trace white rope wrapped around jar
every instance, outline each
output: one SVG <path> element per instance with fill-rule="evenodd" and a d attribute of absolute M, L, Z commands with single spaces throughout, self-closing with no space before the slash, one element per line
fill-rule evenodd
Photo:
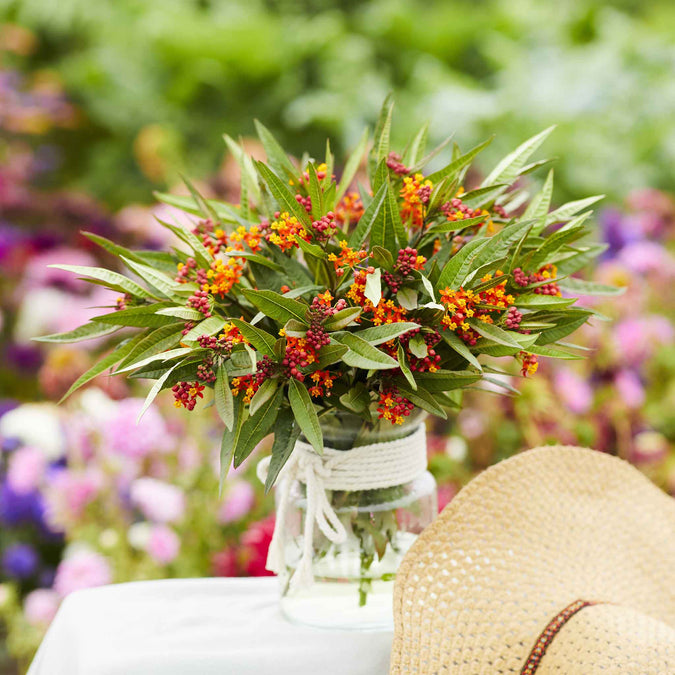
<path fill-rule="evenodd" d="M 309 444 L 298 440 L 290 457 L 279 476 L 277 509 L 274 534 L 270 545 L 266 568 L 279 575 L 285 568 L 284 524 L 290 501 L 290 490 L 295 479 L 306 485 L 307 507 L 305 515 L 303 549 L 301 557 L 290 581 L 291 591 L 313 584 L 312 564 L 314 523 L 329 540 L 337 545 L 347 540 L 347 532 L 331 505 L 325 490 L 361 491 L 392 487 L 411 482 L 426 470 L 427 464 L 425 427 L 421 424 L 413 433 L 401 439 L 361 446 L 345 451 L 325 447 L 322 455 L 318 455 Z M 258 475 L 263 483 L 269 467 L 270 457 L 266 457 L 258 464 Z"/>

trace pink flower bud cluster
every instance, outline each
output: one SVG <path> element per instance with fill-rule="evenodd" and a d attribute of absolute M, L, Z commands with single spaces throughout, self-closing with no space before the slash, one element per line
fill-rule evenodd
<path fill-rule="evenodd" d="M 335 306 L 331 307 L 330 302 L 327 302 L 325 298 L 315 297 L 313 300 L 308 313 L 310 321 L 310 328 L 307 330 L 306 337 L 307 344 L 316 351 L 320 350 L 322 346 L 330 344 L 330 337 L 323 327 L 322 323 L 328 318 L 332 316 L 338 311 L 346 307 L 346 301 L 343 299 L 338 300 Z"/>
<path fill-rule="evenodd" d="M 198 290 L 188 299 L 187 303 L 188 307 L 195 309 L 203 314 L 207 318 L 212 317 L 208 291 Z"/>
<path fill-rule="evenodd" d="M 268 355 L 264 355 L 262 359 L 257 362 L 256 367 L 256 372 L 255 377 L 258 385 L 261 385 L 266 379 L 270 379 L 274 375 L 276 364 Z"/>
<path fill-rule="evenodd" d="M 519 328 L 523 315 L 518 310 L 515 306 L 510 306 L 508 310 L 505 317 L 505 328 L 512 330 L 515 330 Z"/>
<path fill-rule="evenodd" d="M 405 166 L 401 161 L 401 156 L 394 152 L 390 152 L 386 161 L 386 164 L 389 169 L 398 175 L 406 175 L 410 173 L 410 169 Z"/>
<path fill-rule="evenodd" d="M 515 283 L 521 287 L 525 287 L 529 285 L 530 279 L 529 275 L 525 274 L 521 268 L 515 268 L 513 271 L 513 278 Z"/>
<path fill-rule="evenodd" d="M 216 378 L 216 375 L 213 371 L 213 364 L 212 360 L 207 359 L 203 364 L 198 365 L 197 370 L 197 379 L 207 384 L 211 384 L 215 382 Z"/>
<path fill-rule="evenodd" d="M 519 268 L 513 270 L 514 282 L 521 287 L 525 287 L 529 285 L 543 281 L 547 278 L 540 272 L 528 275 Z M 556 296 L 560 295 L 560 289 L 557 283 L 551 280 L 551 282 L 538 287 L 534 289 L 534 293 L 538 294 Z M 546 267 L 541 269 L 543 270 L 547 268 Z"/>
<path fill-rule="evenodd" d="M 427 346 L 427 356 L 421 359 L 417 357 L 409 351 L 409 343 L 412 338 L 420 333 L 420 329 L 418 328 L 409 331 L 399 338 L 400 342 L 408 354 L 409 365 L 412 372 L 426 372 L 430 370 L 434 371 L 438 369 L 442 357 L 434 351 L 433 346 L 440 341 L 441 337 L 438 331 L 423 334 L 423 338 Z"/>
<path fill-rule="evenodd" d="M 407 247 L 404 249 L 400 249 L 398 255 L 397 261 L 395 265 L 394 269 L 404 276 L 408 276 L 416 268 L 418 255 L 417 249 L 411 247 Z"/>
<path fill-rule="evenodd" d="M 334 212 L 330 211 L 324 216 L 321 219 L 313 221 L 312 226 L 315 237 L 318 241 L 325 242 L 336 232 L 335 216 Z"/>
<path fill-rule="evenodd" d="M 295 198 L 298 203 L 304 207 L 307 213 L 311 213 L 312 209 L 312 204 L 310 196 L 304 197 L 299 194 L 295 194 Z M 278 219 L 279 216 L 276 213 L 274 217 Z"/>
<path fill-rule="evenodd" d="M 197 264 L 194 258 L 190 257 L 185 262 L 182 266 L 180 266 L 177 274 L 175 278 L 175 282 L 183 283 L 187 281 L 190 274 L 192 270 L 196 268 Z"/>
<path fill-rule="evenodd" d="M 203 391 L 206 387 L 196 382 L 192 383 L 186 382 L 180 382 L 172 387 L 176 407 L 185 407 L 187 410 L 192 411 L 197 403 L 198 398 L 203 398 Z"/>

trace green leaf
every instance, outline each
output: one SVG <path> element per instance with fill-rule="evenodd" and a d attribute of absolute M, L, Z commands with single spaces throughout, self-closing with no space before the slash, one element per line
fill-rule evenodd
<path fill-rule="evenodd" d="M 265 150 L 267 157 L 267 161 L 277 175 L 281 178 L 285 176 L 288 178 L 295 178 L 297 171 L 279 143 L 272 134 L 260 121 L 254 120 L 256 130 Z"/>
<path fill-rule="evenodd" d="M 556 327 L 541 332 L 536 342 L 539 346 L 555 342 L 571 334 L 586 322 L 589 318 L 589 314 L 577 315 L 571 316 L 563 321 L 559 321 Z"/>
<path fill-rule="evenodd" d="M 119 374 L 147 366 L 148 364 L 160 361 L 165 362 L 169 360 L 186 356 L 195 351 L 191 348 L 181 347 L 178 348 L 151 355 L 141 360 L 136 361 L 123 367 L 119 367 L 115 372 L 115 374 Z"/>
<path fill-rule="evenodd" d="M 539 223 L 533 227 L 532 234 L 539 234 L 545 226 L 546 216 L 549 210 L 552 196 L 554 180 L 554 171 L 551 169 L 543 186 L 540 192 L 533 198 L 523 214 L 522 219 L 526 220 L 533 219 Z"/>
<path fill-rule="evenodd" d="M 546 345 L 538 345 L 536 344 L 529 347 L 528 351 L 539 356 L 540 356 L 565 360 L 579 360 L 584 358 L 584 355 L 575 354 Z"/>
<path fill-rule="evenodd" d="M 216 410 L 220 418 L 228 430 L 232 431 L 234 423 L 234 402 L 232 393 L 229 384 L 226 369 L 222 363 L 217 369 L 216 378 L 214 385 L 214 397 Z"/>
<path fill-rule="evenodd" d="M 122 293 L 128 293 L 135 297 L 144 298 L 149 298 L 154 297 L 145 289 L 133 281 L 121 274 L 103 268 L 71 265 L 64 265 L 54 264 L 47 267 L 69 271 L 82 276 L 99 280 L 105 283 L 107 287 Z"/>
<path fill-rule="evenodd" d="M 359 307 L 349 307 L 335 313 L 335 314 L 324 322 L 323 326 L 325 330 L 330 332 L 342 330 L 352 323 L 361 315 L 362 309 Z"/>
<path fill-rule="evenodd" d="M 413 139 L 408 152 L 405 156 L 410 165 L 414 165 L 421 160 L 426 149 L 427 144 L 429 123 L 427 122 L 422 126 Z"/>
<path fill-rule="evenodd" d="M 325 260 L 327 257 L 326 253 L 319 245 L 307 242 L 300 237 L 296 237 L 296 241 L 299 247 L 303 252 L 313 256 L 321 260 Z"/>
<path fill-rule="evenodd" d="M 566 278 L 560 285 L 566 290 L 582 295 L 611 296 L 621 295 L 626 291 L 626 287 L 618 287 L 575 278 Z"/>
<path fill-rule="evenodd" d="M 379 350 L 368 342 L 355 334 L 345 333 L 339 336 L 339 342 L 349 348 L 342 358 L 343 362 L 348 366 L 370 370 L 390 369 L 398 367 L 398 362 L 390 356 Z"/>
<path fill-rule="evenodd" d="M 300 434 L 300 428 L 296 425 L 294 416 L 290 408 L 283 406 L 279 412 L 275 426 L 275 433 L 274 440 L 271 452 L 271 458 L 265 483 L 265 493 L 269 492 L 281 471 L 291 455 Z"/>
<path fill-rule="evenodd" d="M 180 299 L 179 291 L 181 290 L 181 285 L 166 275 L 145 264 L 138 263 L 126 257 L 122 256 L 123 261 L 127 267 L 137 273 L 143 280 L 165 296 L 174 299 Z"/>
<path fill-rule="evenodd" d="M 341 361 L 344 354 L 348 351 L 347 347 L 336 342 L 335 343 L 331 342 L 330 344 L 322 346 L 319 352 L 319 361 L 315 364 L 315 369 L 324 369 L 328 366 Z"/>
<path fill-rule="evenodd" d="M 414 392 L 417 391 L 418 387 L 408 363 L 403 346 L 399 343 L 397 351 L 397 357 L 399 365 L 401 372 Z"/>
<path fill-rule="evenodd" d="M 469 322 L 472 328 L 482 336 L 502 345 L 522 349 L 521 345 L 516 340 L 511 333 L 494 325 L 485 323 L 479 320 L 470 319 Z"/>
<path fill-rule="evenodd" d="M 505 227 L 499 232 L 488 239 L 489 245 L 480 251 L 477 256 L 473 259 L 473 265 L 476 270 L 485 265 L 498 260 L 505 256 L 523 237 L 525 237 L 533 225 L 531 221 L 517 221 Z"/>
<path fill-rule="evenodd" d="M 373 246 L 370 252 L 370 256 L 371 260 L 388 270 L 392 270 L 394 265 L 394 260 L 392 254 L 386 249 L 380 246 Z"/>
<path fill-rule="evenodd" d="M 343 173 L 337 188 L 336 199 L 338 202 L 346 192 L 353 180 L 361 164 L 369 139 L 369 130 L 365 129 L 354 151 L 345 165 Z"/>
<path fill-rule="evenodd" d="M 307 326 L 291 318 L 284 326 L 284 330 L 286 337 L 303 338 L 307 335 Z"/>
<path fill-rule="evenodd" d="M 312 217 L 313 219 L 317 220 L 323 216 L 326 211 L 323 202 L 323 194 L 313 162 L 308 164 L 309 184 L 309 195 L 311 199 Z"/>
<path fill-rule="evenodd" d="M 165 306 L 155 304 L 149 305 L 136 306 L 102 315 L 93 318 L 93 321 L 106 324 L 112 324 L 116 326 L 145 327 L 156 327 L 175 323 L 175 318 L 156 314 L 157 310 Z"/>
<path fill-rule="evenodd" d="M 604 195 L 598 195 L 583 199 L 569 202 L 548 214 L 545 223 L 546 226 L 558 222 L 566 221 L 570 219 L 576 214 L 591 205 L 604 198 Z"/>
<path fill-rule="evenodd" d="M 475 238 L 466 244 L 450 259 L 441 272 L 437 285 L 438 290 L 442 290 L 448 287 L 453 290 L 457 290 L 460 288 L 472 266 L 481 252 L 488 244 L 490 240 L 481 238 Z"/>
<path fill-rule="evenodd" d="M 408 287 L 404 287 L 397 292 L 396 297 L 399 304 L 406 310 L 413 311 L 417 309 L 418 305 L 418 294 L 416 290 Z"/>
<path fill-rule="evenodd" d="M 417 334 L 409 340 L 409 349 L 412 354 L 416 357 L 420 359 L 427 357 L 428 353 L 428 348 L 426 342 L 421 334 Z"/>
<path fill-rule="evenodd" d="M 538 134 L 530 138 L 499 162 L 495 168 L 486 178 L 481 185 L 486 186 L 492 185 L 496 183 L 505 183 L 510 185 L 517 177 L 529 158 L 550 134 L 555 127 L 551 126 Z"/>
<path fill-rule="evenodd" d="M 213 259 L 213 257 L 200 240 L 191 232 L 187 230 L 182 226 L 170 224 L 158 218 L 155 218 L 160 224 L 171 231 L 174 235 L 188 246 L 199 266 L 208 269 Z M 214 209 L 209 209 L 210 213 Z M 217 219 L 213 222 L 218 222 Z"/>
<path fill-rule="evenodd" d="M 318 454 L 323 454 L 323 437 L 318 417 L 310 396 L 306 388 L 294 378 L 290 378 L 288 396 L 295 419 L 301 430 L 307 440 Z"/>
<path fill-rule="evenodd" d="M 427 176 L 428 180 L 435 184 L 439 181 L 447 177 L 452 177 L 471 162 L 477 155 L 491 143 L 494 137 L 492 137 L 484 142 L 476 146 L 463 155 L 455 159 L 442 169 Z"/>
<path fill-rule="evenodd" d="M 410 168 L 409 174 L 415 174 L 423 168 L 434 158 L 451 142 L 453 135 L 450 135 L 443 140 L 440 144 Z"/>
<path fill-rule="evenodd" d="M 374 136 L 374 143 L 369 155 L 368 168 L 369 166 L 369 177 L 372 183 L 375 170 L 380 162 L 388 156 L 390 147 L 390 134 L 394 103 L 392 95 L 390 93 L 386 98 L 381 109 L 375 129 Z"/>
<path fill-rule="evenodd" d="M 244 259 L 257 264 L 262 265 L 277 272 L 285 272 L 283 266 L 262 255 L 247 251 L 231 251 L 223 253 L 228 257 Z"/>
<path fill-rule="evenodd" d="M 167 370 L 152 386 L 136 419 L 136 424 L 138 424 L 147 410 L 153 402 L 156 397 L 171 374 L 182 362 L 178 362 Z"/>
<path fill-rule="evenodd" d="M 128 354 L 132 351 L 138 342 L 142 339 L 143 335 L 139 334 L 121 344 L 121 345 L 101 359 L 75 381 L 64 395 L 59 402 L 60 404 L 79 388 L 90 381 L 103 372 L 120 362 Z"/>
<path fill-rule="evenodd" d="M 119 330 L 121 326 L 93 322 L 89 322 L 73 330 L 61 333 L 48 335 L 32 338 L 35 341 L 49 343 L 72 343 L 108 335 Z"/>
<path fill-rule="evenodd" d="M 249 411 L 252 416 L 273 396 L 277 389 L 279 384 L 279 379 L 265 379 L 253 397 L 249 405 Z"/>
<path fill-rule="evenodd" d="M 479 224 L 485 222 L 489 216 L 482 216 L 474 217 L 456 221 L 447 221 L 434 225 L 427 230 L 427 235 L 438 234 L 460 231 Z"/>
<path fill-rule="evenodd" d="M 282 181 L 262 162 L 257 162 L 256 165 L 259 172 L 265 181 L 271 193 L 279 205 L 281 212 L 285 211 L 296 217 L 298 221 L 307 227 L 311 227 L 311 219 L 303 206 L 299 204 L 294 195 Z"/>
<path fill-rule="evenodd" d="M 357 414 L 359 414 L 365 410 L 370 404 L 370 395 L 367 389 L 361 382 L 356 384 L 340 397 L 340 402 L 347 408 Z"/>
<path fill-rule="evenodd" d="M 233 403 L 234 413 L 234 422 L 231 430 L 226 427 L 222 437 L 220 453 L 220 483 L 219 490 L 221 494 L 225 479 L 227 475 L 236 448 L 239 442 L 241 431 L 245 417 L 245 411 L 244 406 L 239 399 L 235 399 Z"/>
<path fill-rule="evenodd" d="M 230 320 L 239 330 L 245 339 L 250 343 L 261 353 L 275 359 L 274 346 L 276 342 L 276 338 L 265 331 L 242 320 L 234 318 Z"/>
<path fill-rule="evenodd" d="M 226 134 L 224 134 L 224 139 L 228 147 L 238 164 L 242 175 L 242 184 L 245 184 L 248 191 L 252 193 L 254 202 L 259 202 L 261 196 L 256 173 L 251 158 L 245 152 L 242 147 Z M 242 208 L 244 205 L 244 199 L 242 199 Z"/>
<path fill-rule="evenodd" d="M 234 467 L 236 468 L 242 464 L 248 457 L 257 445 L 271 430 L 275 422 L 280 408 L 283 395 L 283 388 L 278 388 L 275 394 L 262 404 L 259 409 L 244 422 L 241 428 L 234 450 Z"/>
<path fill-rule="evenodd" d="M 609 248 L 609 244 L 594 244 L 581 248 L 572 249 L 578 252 L 566 259 L 557 263 L 558 275 L 570 275 L 584 268 Z"/>
<path fill-rule="evenodd" d="M 399 248 L 405 246 L 407 242 L 404 226 L 401 221 L 398 205 L 390 182 L 387 180 L 384 185 L 386 191 L 383 205 L 379 211 L 371 229 L 370 242 L 371 246 L 380 246 L 388 250 L 394 255 L 398 253 Z"/>
<path fill-rule="evenodd" d="M 289 320 L 294 319 L 306 325 L 307 323 L 305 316 L 308 309 L 306 305 L 298 301 L 271 291 L 263 290 L 241 289 L 244 296 L 257 308 L 267 316 L 283 324 Z"/>
<path fill-rule="evenodd" d="M 395 322 L 397 323 L 384 324 L 359 331 L 354 335 L 374 346 L 390 341 L 412 330 L 420 328 L 419 324 L 411 322 Z"/>
<path fill-rule="evenodd" d="M 426 372 L 416 374 L 416 380 L 419 386 L 430 392 L 444 392 L 465 387 L 481 379 L 482 374 L 471 371 L 457 371 L 439 370 L 434 373 Z"/>
<path fill-rule="evenodd" d="M 468 362 L 474 366 L 480 371 L 482 367 L 479 361 L 469 349 L 464 341 L 453 332 L 448 330 L 441 331 L 441 336 L 448 345 Z"/>
<path fill-rule="evenodd" d="M 349 239 L 349 246 L 352 248 L 359 248 L 368 237 L 376 220 L 380 218 L 380 213 L 383 209 L 384 204 L 387 197 L 387 183 L 384 183 L 377 191 L 372 200 L 363 213 Z"/>
<path fill-rule="evenodd" d="M 182 338 L 182 324 L 173 324 L 163 326 L 149 332 L 123 360 L 119 363 L 119 368 L 123 368 L 127 365 L 134 362 L 143 360 L 150 356 L 160 353 L 178 346 Z"/>
<path fill-rule="evenodd" d="M 572 304 L 577 300 L 574 298 L 565 298 L 534 293 L 532 294 L 525 294 L 517 296 L 514 304 L 519 307 L 524 307 L 535 310 L 536 309 L 550 308 L 561 309 Z"/>
<path fill-rule="evenodd" d="M 114 256 L 120 259 L 124 257 L 135 261 L 139 263 L 143 263 L 143 260 L 135 253 L 101 236 L 89 232 L 83 231 L 82 233 L 85 237 L 99 246 Z"/>
<path fill-rule="evenodd" d="M 210 336 L 214 335 L 222 330 L 225 325 L 226 321 L 224 318 L 217 316 L 212 316 L 202 321 L 193 328 L 183 337 L 182 342 L 186 343 L 195 342 L 203 335 Z"/>
<path fill-rule="evenodd" d="M 366 299 L 372 303 L 374 307 L 377 307 L 382 297 L 381 284 L 381 269 L 376 267 L 373 273 L 367 275 L 364 293 Z"/>
<path fill-rule="evenodd" d="M 168 316 L 182 319 L 187 321 L 202 320 L 204 315 L 197 310 L 187 307 L 174 306 L 176 307 L 169 307 L 158 310 L 155 314 L 163 316 Z"/>
<path fill-rule="evenodd" d="M 445 411 L 439 404 L 434 397 L 432 393 L 418 385 L 417 390 L 413 390 L 399 384 L 398 389 L 401 396 L 403 396 L 416 406 L 432 414 L 447 420 L 447 415 Z"/>

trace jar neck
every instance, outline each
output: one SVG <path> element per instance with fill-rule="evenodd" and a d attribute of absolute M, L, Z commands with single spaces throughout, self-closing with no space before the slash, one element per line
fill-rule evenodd
<path fill-rule="evenodd" d="M 384 419 L 378 419 L 373 422 L 368 422 L 356 415 L 337 410 L 322 416 L 320 420 L 325 446 L 340 450 L 349 450 L 356 447 L 401 439 L 406 437 L 413 433 L 418 426 L 423 423 L 426 417 L 426 412 L 416 408 L 400 425 L 394 424 Z"/>

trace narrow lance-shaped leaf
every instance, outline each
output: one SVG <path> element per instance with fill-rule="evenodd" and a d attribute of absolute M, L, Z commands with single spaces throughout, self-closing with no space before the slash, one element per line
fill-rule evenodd
<path fill-rule="evenodd" d="M 265 493 L 269 492 L 281 471 L 290 457 L 300 434 L 300 427 L 295 423 L 295 419 L 291 409 L 284 405 L 279 412 L 275 426 L 275 435 L 271 453 L 271 458 L 265 482 Z"/>
<path fill-rule="evenodd" d="M 69 271 L 82 276 L 99 280 L 103 282 L 110 288 L 119 292 L 128 293 L 133 296 L 141 298 L 149 298 L 154 296 L 138 284 L 121 274 L 103 268 L 82 266 L 53 264 L 47 267 Z"/>
<path fill-rule="evenodd" d="M 407 381 L 413 391 L 417 391 L 418 387 L 413 374 L 409 367 L 407 359 L 403 347 L 399 344 L 397 351 L 397 356 L 399 364 L 400 369 L 403 375 Z"/>
<path fill-rule="evenodd" d="M 234 402 L 232 393 L 229 384 L 226 370 L 223 363 L 217 368 L 216 379 L 214 386 L 214 399 L 216 411 L 228 430 L 232 431 L 234 423 Z"/>
<path fill-rule="evenodd" d="M 387 185 L 385 182 L 378 190 L 370 203 L 365 210 L 349 239 L 349 246 L 352 248 L 359 248 L 368 237 L 372 229 L 374 224 L 379 218 L 387 196 Z"/>
<path fill-rule="evenodd" d="M 252 416 L 261 408 L 263 404 L 271 398 L 277 390 L 279 383 L 279 379 L 267 379 L 263 381 L 258 390 L 253 397 L 249 405 L 249 411 Z"/>
<path fill-rule="evenodd" d="M 346 192 L 352 182 L 361 163 L 366 149 L 369 137 L 369 132 L 366 128 L 357 146 L 351 155 L 345 166 L 341 179 L 337 188 L 336 197 L 336 201 L 339 201 Z"/>
<path fill-rule="evenodd" d="M 298 221 L 307 227 L 311 227 L 311 220 L 303 206 L 299 204 L 292 193 L 282 181 L 262 162 L 257 162 L 256 166 L 259 172 L 265 181 L 271 193 L 279 205 L 281 212 L 285 211 L 296 217 Z"/>
<path fill-rule="evenodd" d="M 267 157 L 267 161 L 277 175 L 281 178 L 293 178 L 297 171 L 281 146 L 271 132 L 261 123 L 255 119 L 255 124 L 256 130 L 265 150 Z"/>
<path fill-rule="evenodd" d="M 108 335 L 119 330 L 121 326 L 92 322 L 80 326 L 73 330 L 61 333 L 48 335 L 32 338 L 34 341 L 50 343 L 72 343 Z"/>
<path fill-rule="evenodd" d="M 344 363 L 349 366 L 368 370 L 389 369 L 398 367 L 398 362 L 390 356 L 370 344 L 355 334 L 345 333 L 340 335 L 338 341 L 348 347 L 349 351 L 344 354 L 342 358 Z"/>
<path fill-rule="evenodd" d="M 274 346 L 276 342 L 276 338 L 265 331 L 242 320 L 234 318 L 230 320 L 239 330 L 245 339 L 253 345 L 260 353 L 275 358 Z"/>
<path fill-rule="evenodd" d="M 252 415 L 243 423 L 241 430 L 234 449 L 234 464 L 235 468 L 241 465 L 245 459 L 249 456 L 259 442 L 269 433 L 273 426 L 277 417 L 282 399 L 283 389 L 279 388 L 274 396 L 270 398 Z"/>
<path fill-rule="evenodd" d="M 288 396 L 295 419 L 306 439 L 318 454 L 323 454 L 323 437 L 318 417 L 310 396 L 306 388 L 294 378 L 290 378 Z"/>
<path fill-rule="evenodd" d="M 267 316 L 280 322 L 285 324 L 289 319 L 294 319 L 303 323 L 307 323 L 305 316 L 307 310 L 307 306 L 298 301 L 271 291 L 263 290 L 242 289 L 242 294 L 256 307 Z"/>

